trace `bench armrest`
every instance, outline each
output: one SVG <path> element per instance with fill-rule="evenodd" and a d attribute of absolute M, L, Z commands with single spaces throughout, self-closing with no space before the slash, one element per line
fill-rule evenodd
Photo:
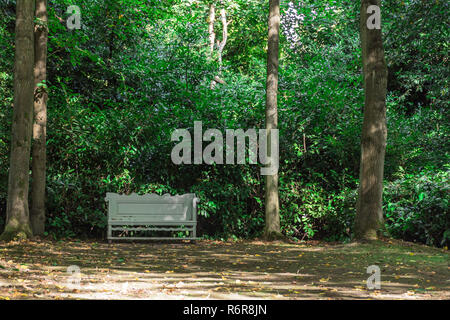
<path fill-rule="evenodd" d="M 197 207 L 198 207 L 197 205 L 200 201 L 200 199 L 195 197 L 193 199 L 193 221 L 197 221 Z"/>

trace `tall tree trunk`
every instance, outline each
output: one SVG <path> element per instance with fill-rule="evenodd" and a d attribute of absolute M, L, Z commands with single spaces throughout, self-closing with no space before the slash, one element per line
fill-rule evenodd
<path fill-rule="evenodd" d="M 214 50 L 215 38 L 215 32 L 214 28 L 215 20 L 215 8 L 214 3 L 211 3 L 209 9 L 208 27 L 209 39 L 210 54 L 209 56 L 212 60 Z"/>
<path fill-rule="evenodd" d="M 48 37 L 48 27 L 47 0 L 36 0 L 36 18 L 39 20 L 35 27 L 35 64 L 34 68 L 35 88 L 34 114 L 33 133 L 32 158 L 32 179 L 31 198 L 32 202 L 30 219 L 33 233 L 35 235 L 43 235 L 45 226 L 45 197 L 46 175 L 46 133 L 47 111 L 47 100 L 48 96 L 46 82 L 47 45 Z"/>
<path fill-rule="evenodd" d="M 219 76 L 221 76 L 222 69 L 223 65 L 223 51 L 226 45 L 228 37 L 228 26 L 229 22 L 227 22 L 226 13 L 225 9 L 221 9 L 220 13 L 221 17 L 222 27 L 222 40 L 218 46 L 218 50 L 219 68 Z"/>
<path fill-rule="evenodd" d="M 218 56 L 219 68 L 219 75 L 214 77 L 214 78 L 211 82 L 210 89 L 214 89 L 217 83 L 225 84 L 225 83 L 221 78 L 222 74 L 223 62 L 223 51 L 226 45 L 228 37 L 228 24 L 231 23 L 227 21 L 225 9 L 221 9 L 220 13 L 222 25 L 222 40 L 220 43 L 217 39 Z M 211 18 L 215 19 L 215 9 L 213 5 L 211 5 L 210 9 L 210 20 Z M 215 37 L 214 28 L 214 24 L 210 24 L 209 28 L 213 27 L 212 28 L 212 35 L 210 32 L 210 42 Z M 213 45 L 210 44 L 210 45 L 213 50 Z M 212 56 L 212 50 L 211 52 L 211 58 Z M 212 17 L 211 15 L 212 11 Z"/>
<path fill-rule="evenodd" d="M 271 130 L 277 129 L 278 123 L 277 105 L 278 87 L 279 48 L 280 9 L 280 0 L 269 0 L 269 18 L 268 22 L 269 26 L 268 39 L 267 74 L 266 93 L 266 121 L 267 147 L 268 155 L 271 155 Z M 279 206 L 278 185 L 278 173 L 266 176 L 265 189 L 265 228 L 264 237 L 268 240 L 276 239 L 281 237 L 280 226 Z"/>
<path fill-rule="evenodd" d="M 16 5 L 15 55 L 14 88 L 14 105 L 12 127 L 12 136 L 10 162 L 8 188 L 7 211 L 7 219 L 5 229 L 0 239 L 8 241 L 15 238 L 24 239 L 32 236 L 32 232 L 29 220 L 28 195 L 29 187 L 29 170 L 32 122 L 33 114 L 33 104 L 34 82 L 33 72 L 34 62 L 34 14 L 35 2 L 28 0 L 17 0 Z"/>
<path fill-rule="evenodd" d="M 384 54 L 381 27 L 369 29 L 367 23 L 369 16 L 367 12 L 368 7 L 372 5 L 381 6 L 381 0 L 361 0 L 361 15 L 360 26 L 365 96 L 364 115 L 361 144 L 360 181 L 355 223 L 355 238 L 359 240 L 366 240 L 377 239 L 380 231 L 383 227 L 382 195 L 383 189 L 384 162 L 387 136 L 386 115 L 387 69 Z"/>

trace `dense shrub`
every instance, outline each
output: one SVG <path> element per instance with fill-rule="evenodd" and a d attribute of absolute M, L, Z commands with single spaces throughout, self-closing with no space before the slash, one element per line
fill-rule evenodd
<path fill-rule="evenodd" d="M 400 173 L 401 177 L 399 179 L 387 184 L 385 188 L 385 216 L 387 229 L 392 236 L 405 240 L 422 242 L 430 245 L 441 246 L 448 245 L 450 241 L 450 223 L 449 194 L 450 190 L 449 177 L 450 173 L 448 165 L 445 171 L 428 170 L 424 170 L 416 174 Z"/>

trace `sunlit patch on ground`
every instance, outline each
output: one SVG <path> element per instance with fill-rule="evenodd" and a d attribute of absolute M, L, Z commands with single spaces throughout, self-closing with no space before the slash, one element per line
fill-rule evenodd
<path fill-rule="evenodd" d="M 282 243 L 267 243 L 254 241 L 230 242 L 200 241 L 196 243 L 118 243 L 110 244 L 87 241 L 39 241 L 0 243 L 0 299 L 450 299 L 450 275 L 448 251 L 396 241 L 387 241 L 370 244 Z M 381 289 L 369 290 L 367 286 L 367 267 L 371 265 L 379 266 L 381 273 Z"/>

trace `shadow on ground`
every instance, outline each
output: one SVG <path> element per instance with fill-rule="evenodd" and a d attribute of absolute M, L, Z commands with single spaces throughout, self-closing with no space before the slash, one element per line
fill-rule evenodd
<path fill-rule="evenodd" d="M 229 242 L 199 241 L 195 243 L 118 243 L 110 244 L 93 242 L 36 240 L 27 242 L 0 243 L 0 299 L 450 299 L 450 275 L 448 251 L 393 240 L 379 241 L 371 244 L 281 243 L 267 243 L 255 241 Z M 367 266 L 377 265 L 381 272 L 381 289 L 369 290 L 367 286 Z"/>

